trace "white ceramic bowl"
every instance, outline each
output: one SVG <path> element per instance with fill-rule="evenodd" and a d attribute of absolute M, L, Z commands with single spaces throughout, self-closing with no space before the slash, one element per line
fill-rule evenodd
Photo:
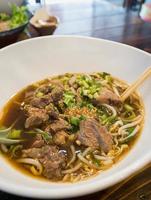
<path fill-rule="evenodd" d="M 67 72 L 82 72 L 105 71 L 110 73 L 120 78 L 129 82 L 133 81 L 144 71 L 147 66 L 151 65 L 151 55 L 135 48 L 118 43 L 109 41 L 84 37 L 61 36 L 55 37 L 45 37 L 28 40 L 15 44 L 0 50 L 0 107 L 15 93 L 23 87 L 33 82 L 55 74 L 61 74 Z M 63 198 L 84 195 L 104 189 L 124 179 L 146 164 L 151 161 L 151 133 L 150 135 L 151 127 L 151 78 L 145 82 L 140 91 L 143 97 L 146 111 L 145 124 L 142 134 L 137 143 L 125 158 L 110 169 L 88 180 L 72 184 L 59 184 L 37 180 L 30 177 L 16 170 L 1 157 L 0 158 L 0 189 L 15 194 L 24 196 L 40 198 Z"/>

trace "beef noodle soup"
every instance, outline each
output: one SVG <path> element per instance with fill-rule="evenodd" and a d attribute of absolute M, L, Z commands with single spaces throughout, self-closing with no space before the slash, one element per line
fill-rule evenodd
<path fill-rule="evenodd" d="M 1 151 L 12 163 L 16 163 L 21 170 L 23 168 L 35 176 L 44 177 L 52 181 L 75 182 L 89 177 L 109 168 L 127 152 L 138 136 L 143 126 L 144 114 L 144 108 L 141 99 L 137 93 L 134 93 L 125 100 L 125 102 L 121 102 L 120 97 L 128 85 L 106 73 L 102 73 L 82 74 L 67 74 L 45 79 L 29 86 L 22 90 L 7 103 L 3 110 L 0 129 L 0 145 Z"/>

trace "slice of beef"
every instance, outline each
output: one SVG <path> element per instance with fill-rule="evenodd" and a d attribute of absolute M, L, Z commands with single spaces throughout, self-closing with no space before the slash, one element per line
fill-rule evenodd
<path fill-rule="evenodd" d="M 121 103 L 121 101 L 119 97 L 114 93 L 110 90 L 106 88 L 102 88 L 100 92 L 100 94 L 95 100 L 94 98 L 94 102 L 96 105 L 100 105 L 104 103 L 108 104 L 117 105 Z"/>
<path fill-rule="evenodd" d="M 52 123 L 47 126 L 45 130 L 46 132 L 50 132 L 55 133 L 62 130 L 70 129 L 71 128 L 70 125 L 66 120 L 59 118 L 60 119 L 56 120 Z"/>
<path fill-rule="evenodd" d="M 27 128 L 40 125 L 45 122 L 49 119 L 49 115 L 47 114 L 46 110 L 32 107 L 28 106 L 27 110 L 26 110 L 28 118 L 26 119 L 25 124 L 25 128 Z"/>
<path fill-rule="evenodd" d="M 52 119 L 56 119 L 55 120 L 59 118 L 59 113 L 53 110 L 49 110 L 47 113 L 50 115 L 48 116 Z"/>
<path fill-rule="evenodd" d="M 111 135 L 110 135 L 105 127 L 100 125 L 96 120 L 92 119 L 87 119 L 80 122 L 80 130 L 78 134 L 78 140 L 80 140 L 81 144 L 82 144 L 89 147 L 96 148 L 101 147 L 104 152 L 107 153 L 112 149 L 112 145 L 113 143 Z"/>
<path fill-rule="evenodd" d="M 45 143 L 41 135 L 42 134 L 37 134 L 33 139 L 32 144 L 31 142 L 30 148 L 39 148 L 43 146 L 44 146 Z"/>
<path fill-rule="evenodd" d="M 38 108 L 46 108 L 44 107 L 51 103 L 53 102 L 53 100 L 51 96 L 51 94 L 46 94 L 48 95 L 45 95 L 41 97 L 35 97 L 30 101 L 30 105 Z"/>
<path fill-rule="evenodd" d="M 37 159 L 42 163 L 44 169 L 43 174 L 46 177 L 50 179 L 59 179 L 62 177 L 61 170 L 65 167 L 66 161 L 66 156 L 62 153 L 61 153 L 57 147 L 58 146 L 52 146 L 46 145 L 41 148 L 31 148 L 26 150 L 22 150 L 22 156 L 25 157 Z"/>
<path fill-rule="evenodd" d="M 55 144 L 60 145 L 65 145 L 67 143 L 68 135 L 64 130 L 60 130 L 62 131 L 59 131 L 55 134 L 53 139 L 55 143 Z"/>

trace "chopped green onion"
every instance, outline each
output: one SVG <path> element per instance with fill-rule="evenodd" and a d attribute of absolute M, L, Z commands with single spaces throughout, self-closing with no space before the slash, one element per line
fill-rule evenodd
<path fill-rule="evenodd" d="M 75 95 L 70 91 L 65 91 L 63 96 L 63 100 L 64 104 L 68 107 L 72 107 L 75 106 L 75 102 L 76 104 L 75 99 Z"/>
<path fill-rule="evenodd" d="M 98 96 L 98 92 L 100 91 L 101 84 L 98 82 L 93 78 L 86 75 L 81 75 L 83 76 L 78 76 L 76 80 L 76 83 L 80 86 L 81 92 L 81 96 L 86 96 L 90 98 L 91 99 L 96 98 Z"/>
<path fill-rule="evenodd" d="M 72 132 L 76 132 L 79 128 L 79 125 L 81 121 L 86 119 L 87 118 L 83 115 L 79 116 L 81 117 L 74 117 L 74 116 L 70 118 L 69 122 L 72 126 L 71 130 Z"/>
<path fill-rule="evenodd" d="M 80 122 L 80 119 L 77 117 L 71 117 L 70 122 L 71 125 L 78 126 Z"/>

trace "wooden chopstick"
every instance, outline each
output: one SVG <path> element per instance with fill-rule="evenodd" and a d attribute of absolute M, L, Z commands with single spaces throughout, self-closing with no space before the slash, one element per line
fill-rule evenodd
<path fill-rule="evenodd" d="M 131 92 L 133 92 L 147 79 L 151 74 L 151 67 L 149 67 L 148 69 L 147 67 L 147 71 L 146 69 L 143 74 L 130 86 L 127 88 L 121 96 L 121 101 L 125 101 L 127 98 L 127 97 L 131 96 L 129 95 L 133 93 Z"/>

